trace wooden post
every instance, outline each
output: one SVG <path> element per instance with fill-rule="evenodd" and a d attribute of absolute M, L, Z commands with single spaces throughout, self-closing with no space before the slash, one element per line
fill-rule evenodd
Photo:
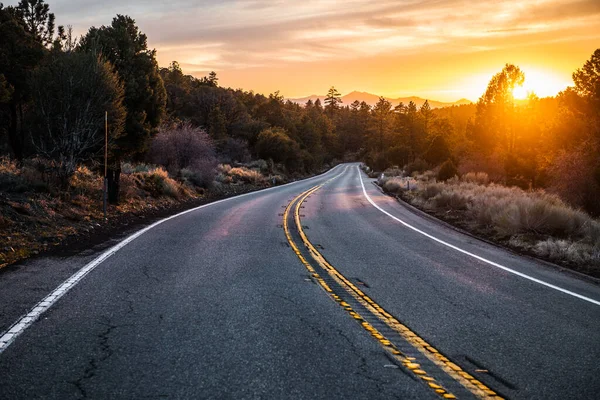
<path fill-rule="evenodd" d="M 105 112 L 105 135 L 104 168 L 103 201 L 103 207 L 104 219 L 107 220 L 107 193 L 108 189 L 107 178 L 107 166 L 108 144 L 108 119 L 107 112 Z"/>

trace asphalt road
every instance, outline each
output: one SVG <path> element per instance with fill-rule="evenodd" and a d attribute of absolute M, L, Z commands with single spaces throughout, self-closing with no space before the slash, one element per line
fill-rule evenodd
<path fill-rule="evenodd" d="M 279 398 L 378 398 L 422 399 L 443 397 L 411 366 L 409 359 L 450 394 L 465 398 L 478 396 L 439 365 L 429 361 L 413 343 L 382 322 L 380 310 L 441 353 L 466 376 L 504 398 L 597 399 L 600 393 L 600 286 L 540 262 L 516 255 L 463 234 L 418 213 L 382 194 L 354 164 L 343 164 L 318 177 L 216 203 L 165 221 L 134 239 L 95 267 L 15 338 L 0 348 L 0 399 Z M 69 258 L 40 258 L 0 272 L 0 332 L 4 332 L 65 280 L 106 251 L 93 249 Z M 347 287 L 352 285 L 377 306 L 369 305 Z M 300 230 L 323 259 L 306 249 Z M 302 203 L 300 193 L 316 188 Z M 290 233 L 287 237 L 283 225 L 284 213 Z M 299 226 L 292 213 L 297 206 Z"/>

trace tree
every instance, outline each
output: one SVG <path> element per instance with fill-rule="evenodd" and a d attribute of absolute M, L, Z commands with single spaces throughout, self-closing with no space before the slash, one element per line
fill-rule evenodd
<path fill-rule="evenodd" d="M 215 141 L 217 144 L 222 143 L 226 140 L 227 136 L 227 122 L 223 113 L 218 105 L 211 110 L 208 119 L 208 132 L 213 141 Z"/>
<path fill-rule="evenodd" d="M 331 117 L 339 107 L 342 102 L 341 95 L 333 85 L 329 90 L 324 101 L 325 103 L 325 110 Z"/>
<path fill-rule="evenodd" d="M 2 74 L 0 74 L 0 103 L 8 103 L 10 100 L 14 91 L 14 89 L 6 80 L 5 76 Z"/>
<path fill-rule="evenodd" d="M 111 25 L 98 28 L 92 27 L 85 36 L 80 39 L 80 50 L 104 55 L 113 66 L 123 83 L 125 92 L 124 103 L 127 110 L 127 115 L 125 123 L 125 133 L 116 140 L 112 161 L 109 167 L 109 201 L 114 204 L 118 203 L 119 197 L 120 161 L 125 157 L 138 157 L 146 151 L 151 137 L 156 131 L 165 113 L 166 105 L 166 93 L 163 82 L 160 76 L 156 59 L 156 51 L 147 49 L 147 36 L 140 32 L 133 19 L 123 15 L 117 15 L 113 20 Z"/>
<path fill-rule="evenodd" d="M 218 78 L 216 72 L 212 71 L 211 71 L 208 76 L 209 77 L 205 77 L 202 79 L 202 83 L 208 86 L 215 87 L 219 86 L 218 85 Z"/>
<path fill-rule="evenodd" d="M 54 53 L 48 63 L 34 73 L 32 82 L 35 106 L 33 110 L 34 122 L 32 128 L 38 135 L 33 136 L 37 153 L 56 162 L 62 182 L 65 186 L 79 163 L 86 162 L 103 154 L 105 113 L 107 111 L 110 123 L 109 137 L 114 140 L 121 135 L 125 118 L 125 110 L 122 104 L 123 96 L 123 88 L 110 64 L 89 53 Z"/>
<path fill-rule="evenodd" d="M 600 215 L 600 159 L 598 155 L 600 151 L 600 49 L 597 49 L 581 68 L 577 69 L 573 75 L 574 87 L 569 87 L 558 95 L 559 107 L 554 130 L 557 150 L 549 169 L 554 179 L 551 185 L 554 190 L 577 206 L 583 206 L 586 210 L 594 215 Z"/>
<path fill-rule="evenodd" d="M 586 61 L 582 68 L 578 68 L 573 74 L 573 80 L 575 85 L 575 89 L 578 94 L 583 97 L 596 102 L 600 102 L 600 49 L 597 49 L 592 55 L 590 59 Z"/>
<path fill-rule="evenodd" d="M 378 102 L 376 104 L 371 113 L 374 123 L 374 128 L 378 138 L 378 148 L 381 153 L 383 150 L 383 142 L 386 135 L 389 129 L 390 119 L 392 115 L 392 106 L 390 102 L 383 97 L 380 97 Z"/>
<path fill-rule="evenodd" d="M 423 122 L 423 124 L 424 132 L 425 136 L 429 136 L 430 132 L 430 125 L 433 120 L 435 117 L 432 110 L 430 104 L 429 106 L 428 100 L 426 100 L 419 110 L 420 115 Z"/>
<path fill-rule="evenodd" d="M 506 64 L 502 71 L 496 74 L 490 81 L 487 87 L 486 92 L 482 95 L 477 104 L 477 112 L 475 120 L 475 137 L 472 137 L 478 145 L 487 147 L 486 151 L 492 151 L 494 146 L 500 146 L 505 154 L 510 154 L 515 150 L 517 134 L 515 131 L 514 119 L 515 107 L 513 93 L 515 87 L 523 84 L 525 77 L 523 73 L 518 67 L 511 64 Z"/>
<path fill-rule="evenodd" d="M 298 166 L 296 164 L 299 157 L 299 147 L 297 143 L 291 139 L 284 129 L 278 127 L 274 127 L 263 130 L 259 135 L 256 145 L 256 149 L 259 157 L 265 159 L 271 159 L 275 162 L 284 163 L 289 170 L 296 170 Z"/>
<path fill-rule="evenodd" d="M 426 150 L 423 154 L 423 158 L 426 162 L 432 166 L 436 166 L 447 160 L 451 156 L 447 143 L 442 135 L 436 135 L 430 142 Z"/>
<path fill-rule="evenodd" d="M 25 135 L 26 115 L 27 107 L 30 102 L 31 94 L 29 79 L 29 75 L 41 62 L 46 52 L 41 43 L 31 34 L 27 31 L 25 22 L 15 8 L 11 7 L 4 8 L 0 3 L 0 54 L 0 71 L 4 77 L 5 99 L 4 103 L 0 102 L 0 130 L 6 130 L 9 146 L 17 160 L 22 160 L 25 154 L 26 142 Z M 6 92 L 10 92 L 8 99 Z"/>
<path fill-rule="evenodd" d="M 323 112 L 323 108 L 320 99 L 317 98 L 314 103 L 314 108 L 319 112 Z"/>
<path fill-rule="evenodd" d="M 44 0 L 20 0 L 17 9 L 19 13 L 24 20 L 27 32 L 31 34 L 36 40 L 46 46 L 50 46 L 54 43 L 55 19 L 55 15 L 49 12 L 49 5 L 44 2 Z M 64 35 L 64 28 L 60 26 L 58 27 L 59 35 L 59 39 Z"/>

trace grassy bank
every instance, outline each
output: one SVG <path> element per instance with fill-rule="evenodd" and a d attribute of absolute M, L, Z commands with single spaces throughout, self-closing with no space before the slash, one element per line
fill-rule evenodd
<path fill-rule="evenodd" d="M 172 175 L 162 167 L 146 164 L 123 164 L 121 178 L 121 200 L 119 205 L 108 207 L 108 221 L 104 220 L 102 205 L 102 177 L 84 166 L 78 168 L 65 187 L 53 174 L 53 166 L 48 161 L 41 159 L 26 160 L 21 166 L 7 159 L 0 159 L 0 268 L 34 255 L 87 242 L 92 238 L 105 240 L 113 234 L 129 226 L 138 224 L 150 217 L 161 216 L 216 199 L 284 183 L 289 179 L 266 161 L 261 160 L 234 166 L 222 163 L 209 175 L 183 169 Z"/>
<path fill-rule="evenodd" d="M 497 242 L 509 247 L 596 277 L 600 277 L 600 222 L 581 211 L 572 208 L 555 195 L 541 191 L 526 191 L 516 187 L 507 187 L 489 182 L 488 176 L 483 173 L 470 173 L 441 182 L 436 180 L 436 174 L 430 171 L 422 174 L 415 174 L 411 177 L 403 176 L 403 170 L 387 170 L 377 183 L 388 193 L 396 195 L 414 206 L 468 231 Z"/>

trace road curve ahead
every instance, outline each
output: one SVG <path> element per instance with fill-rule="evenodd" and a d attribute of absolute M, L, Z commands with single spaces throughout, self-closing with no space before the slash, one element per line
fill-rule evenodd
<path fill-rule="evenodd" d="M 63 259 L 39 259 L 0 273 L 0 334 L 0 399 L 275 398 L 393 398 L 406 399 L 451 398 L 596 399 L 600 392 L 600 292 L 599 286 L 462 234 L 383 195 L 354 164 L 343 164 L 318 177 L 218 202 L 169 219 L 107 251 Z"/>

